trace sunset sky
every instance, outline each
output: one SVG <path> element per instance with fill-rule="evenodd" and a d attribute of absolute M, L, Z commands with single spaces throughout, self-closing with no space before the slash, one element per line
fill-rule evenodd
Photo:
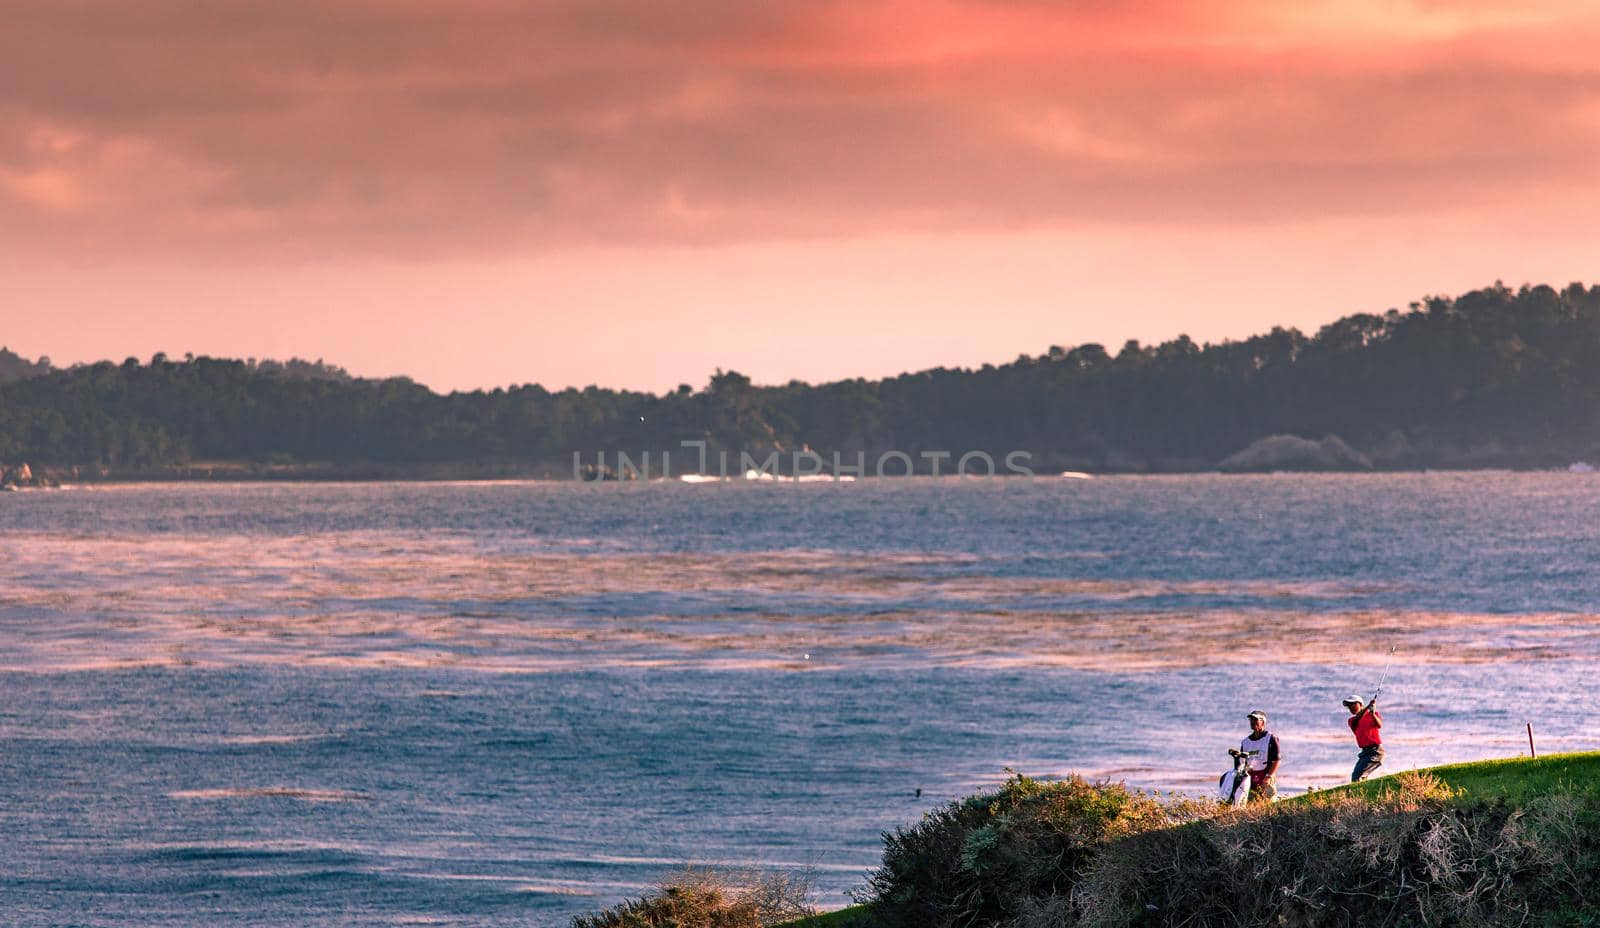
<path fill-rule="evenodd" d="M 731 367 L 765 383 L 1008 361 L 1058 344 L 1240 337 L 1283 323 L 1304 327 L 1494 282 L 1600 282 L 1600 3 L 1486 0 L 1170 0 L 763 0 L 261 0 L 0 0 L 0 345 L 61 363 L 152 354 L 324 358 L 365 376 L 407 374 L 442 391 L 530 382 L 664 390 Z"/>

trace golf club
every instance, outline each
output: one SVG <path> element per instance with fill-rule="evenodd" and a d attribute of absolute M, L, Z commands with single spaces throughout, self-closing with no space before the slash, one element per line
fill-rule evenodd
<path fill-rule="evenodd" d="M 1393 665 L 1396 646 L 1391 646 L 1389 653 L 1389 658 L 1371 697 L 1369 705 L 1375 703 L 1381 693 L 1390 671 Z"/>

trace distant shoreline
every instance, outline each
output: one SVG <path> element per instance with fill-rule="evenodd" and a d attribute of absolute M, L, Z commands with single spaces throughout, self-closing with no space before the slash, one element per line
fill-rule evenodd
<path fill-rule="evenodd" d="M 404 377 L 365 381 L 327 364 L 161 356 L 56 369 L 0 352 L 0 483 L 32 485 L 23 463 L 49 462 L 44 480 L 343 480 L 557 479 L 698 471 L 899 476 L 907 472 L 1136 473 L 1411 471 L 1422 469 L 1557 469 L 1600 460 L 1600 288 L 1497 285 L 1452 298 L 1430 296 L 1403 311 L 1349 315 L 1310 334 L 1280 327 L 1250 338 L 1200 345 L 1184 335 L 1156 346 L 1130 341 L 1114 352 L 1093 342 L 975 368 L 937 368 L 881 378 L 760 385 L 736 371 L 718 369 L 699 389 L 688 384 L 660 394 L 592 387 L 549 390 L 535 384 L 442 395 Z"/>
<path fill-rule="evenodd" d="M 504 466 L 359 464 L 252 465 L 240 462 L 222 462 L 155 470 L 94 472 L 87 468 L 39 468 L 35 482 L 5 489 L 25 490 L 106 485 L 163 484 L 327 483 L 332 484 L 405 483 L 625 483 L 688 482 L 681 479 L 694 473 L 619 479 L 575 479 L 570 470 L 564 472 L 549 468 L 512 469 Z M 1226 471 L 1214 468 L 1179 470 L 1110 470 L 1091 473 L 1042 471 L 1033 475 L 997 474 L 993 476 L 942 474 L 887 475 L 860 479 L 872 482 L 891 482 L 908 479 L 985 481 L 990 479 L 1059 481 L 1119 477 L 1267 476 L 1534 473 L 1585 475 L 1587 471 L 1570 469 L 1574 466 L 1534 466 L 1454 464 L 1435 467 L 1344 469 L 1294 468 Z M 712 473 L 704 482 L 758 483 L 733 474 L 723 479 Z M 809 478 L 809 482 L 827 483 L 856 481 L 850 474 L 837 481 L 826 473 Z M 796 482 L 792 475 L 778 475 L 772 482 L 787 484 Z"/>

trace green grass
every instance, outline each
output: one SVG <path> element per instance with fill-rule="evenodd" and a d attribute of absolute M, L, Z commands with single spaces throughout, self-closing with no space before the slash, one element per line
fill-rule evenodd
<path fill-rule="evenodd" d="M 780 928 L 850 928 L 865 915 L 865 906 L 853 906 L 847 908 L 817 915 L 812 917 L 788 923 Z"/>
<path fill-rule="evenodd" d="M 1518 758 L 1472 762 L 1428 768 L 1424 771 L 1437 777 L 1459 793 L 1459 801 L 1492 800 L 1503 799 L 1514 803 L 1553 793 L 1563 793 L 1600 796 L 1600 751 L 1547 755 L 1536 759 Z M 1392 775 L 1306 795 L 1310 797 L 1358 796 L 1373 799 L 1393 789 Z"/>

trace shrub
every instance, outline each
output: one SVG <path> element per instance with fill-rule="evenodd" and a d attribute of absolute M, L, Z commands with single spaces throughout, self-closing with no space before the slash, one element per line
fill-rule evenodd
<path fill-rule="evenodd" d="M 730 873 L 692 867 L 663 884 L 658 893 L 622 904 L 598 914 L 574 917 L 572 928 L 767 928 L 815 914 L 811 901 L 811 880 L 805 876 L 753 873 Z"/>
<path fill-rule="evenodd" d="M 1504 802 L 1460 803 L 1440 781 L 1426 775 L 1404 774 L 1373 799 L 1341 796 L 1223 811 L 1181 827 L 1154 829 L 1106 844 L 1071 892 L 1037 902 L 1012 921 L 1012 928 L 1225 925 L 1241 928 L 1348 926 L 1518 926 L 1535 924 L 1542 913 L 1590 910 L 1598 877 L 1593 808 L 1574 796 L 1552 795 L 1516 807 Z"/>
<path fill-rule="evenodd" d="M 995 923 L 1024 911 L 1027 901 L 1069 892 L 1102 843 L 1109 839 L 1180 820 L 1190 809 L 1182 804 L 1167 805 L 1120 784 L 1092 784 L 1080 778 L 1047 784 L 1018 775 L 1007 781 L 996 793 L 973 796 L 927 814 L 919 824 L 885 836 L 883 864 L 869 876 L 863 899 L 868 904 L 874 924 L 890 928 L 958 928 Z"/>
<path fill-rule="evenodd" d="M 1289 802 L 1233 809 L 1210 803 L 1160 801 L 1117 784 L 1090 784 L 1080 779 L 1046 785 L 1017 776 L 996 792 L 957 802 L 886 838 L 884 865 L 871 875 L 865 895 L 874 928 L 1175 928 L 1180 925 L 1249 928 L 1389 926 L 1583 926 L 1600 905 L 1600 798 L 1586 793 L 1553 793 L 1515 804 L 1502 799 L 1466 803 L 1443 782 L 1426 774 L 1401 774 L 1367 797 L 1339 791 Z"/>

